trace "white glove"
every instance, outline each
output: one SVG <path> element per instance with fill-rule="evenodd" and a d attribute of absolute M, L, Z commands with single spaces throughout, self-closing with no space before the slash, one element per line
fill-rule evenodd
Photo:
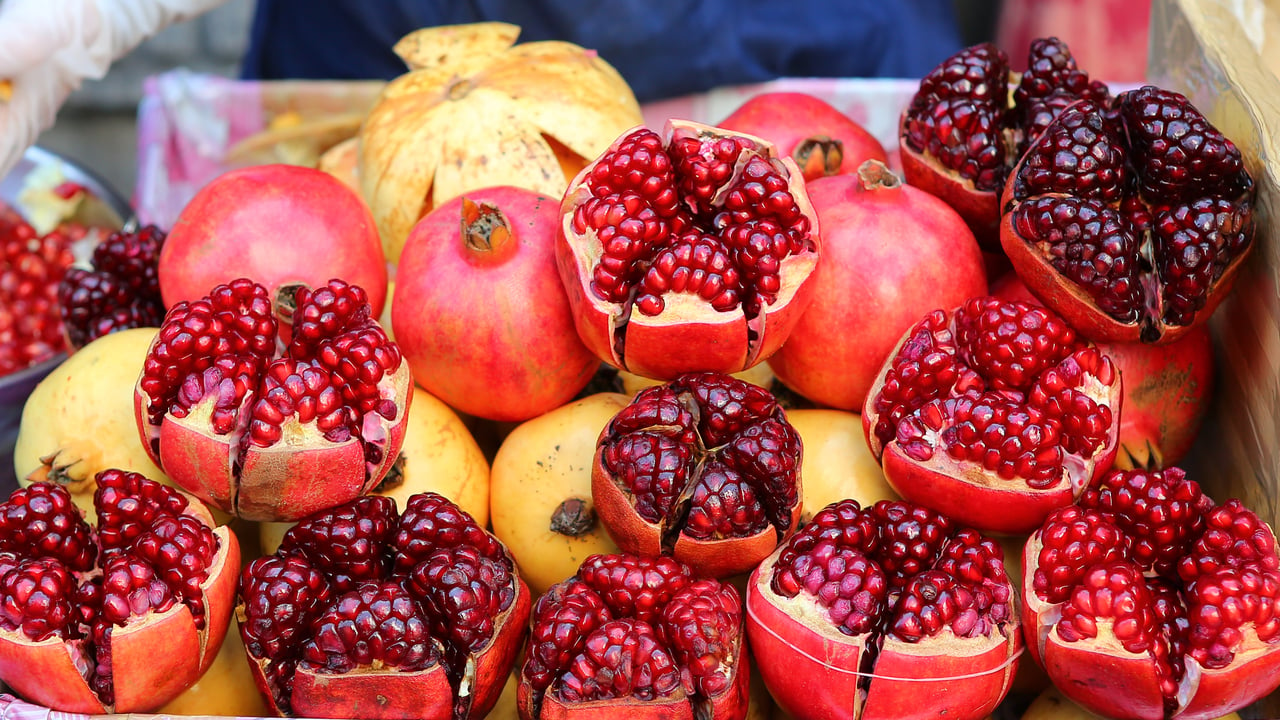
<path fill-rule="evenodd" d="M 143 40 L 176 22 L 187 20 L 214 7 L 225 0 L 0 0 L 0 80 L 12 80 L 12 97 L 6 102 L 0 99 L 0 178 L 8 173 L 41 132 L 52 125 L 59 108 L 84 79 L 100 79 L 113 61 L 132 51 Z"/>

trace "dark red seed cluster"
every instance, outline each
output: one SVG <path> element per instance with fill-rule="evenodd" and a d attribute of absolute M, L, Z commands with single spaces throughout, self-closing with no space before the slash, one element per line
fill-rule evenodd
<path fill-rule="evenodd" d="M 14 210 L 0 203 L 0 377 L 50 359 L 65 348 L 65 343 L 59 313 L 58 284 L 75 260 L 71 246 L 88 232 L 82 226 L 70 224 L 56 229 L 42 236 Z"/>
<path fill-rule="evenodd" d="M 165 311 L 160 292 L 158 273 L 159 257 L 166 235 L 162 230 L 154 226 L 146 226 L 135 231 L 117 231 L 94 247 L 91 269 L 75 268 L 67 271 L 57 290 L 61 317 L 69 344 L 76 349 L 97 338 L 115 331 L 138 327 L 158 327 L 165 317 Z"/>
<path fill-rule="evenodd" d="M 275 707 L 286 713 L 291 706 L 293 682 L 299 669 L 321 674 L 381 671 L 415 671 L 443 665 L 455 689 L 467 682 L 468 662 L 492 642 L 518 594 L 518 581 L 510 554 L 469 515 L 442 495 L 427 493 L 411 496 L 402 514 L 391 497 L 365 496 L 302 520 L 286 533 L 277 552 L 252 561 L 242 572 L 239 593 L 240 633 L 250 657 L 266 662 L 265 674 Z"/>

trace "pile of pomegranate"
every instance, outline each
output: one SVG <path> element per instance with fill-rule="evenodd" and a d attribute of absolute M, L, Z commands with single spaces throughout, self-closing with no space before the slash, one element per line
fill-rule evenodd
<path fill-rule="evenodd" d="M 1214 338 L 1207 324 L 1250 262 L 1264 204 L 1243 152 L 1182 94 L 1152 86 L 1121 91 L 1089 76 L 1058 37 L 1033 41 L 1021 70 L 994 44 L 967 47 L 927 74 L 897 120 L 897 154 L 836 106 L 802 93 L 759 93 L 715 125 L 676 118 L 645 128 L 623 82 L 600 57 L 555 44 L 515 44 L 517 28 L 496 22 L 409 35 L 395 50 L 413 69 L 379 100 L 343 179 L 318 168 L 263 164 L 225 172 L 197 193 L 172 227 L 118 231 L 73 255 L 85 229 L 69 224 L 41 236 L 13 210 L 0 211 L 0 376 L 68 351 L 77 354 L 30 398 L 21 443 L 25 485 L 0 501 L 0 680 L 23 699 L 65 713 L 204 712 L 210 695 L 253 699 L 255 712 L 301 717 L 742 720 L 777 712 L 801 720 L 1008 719 L 1046 687 L 1085 711 L 1126 720 L 1208 720 L 1244 709 L 1280 687 L 1280 550 L 1267 513 L 1182 470 L 1214 395 Z M 451 126 L 451 138 L 497 134 L 492 144 L 433 150 L 441 117 L 496 101 L 497 92 L 517 105 L 484 133 Z M 587 113 L 607 89 L 622 104 Z"/>

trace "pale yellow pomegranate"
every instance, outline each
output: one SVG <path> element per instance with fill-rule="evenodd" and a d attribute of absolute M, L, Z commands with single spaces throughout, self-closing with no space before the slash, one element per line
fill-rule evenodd
<path fill-rule="evenodd" d="M 480 448 L 458 415 L 447 405 L 421 388 L 415 387 L 408 415 L 404 442 L 399 457 L 386 477 L 372 493 L 392 497 L 400 509 L 405 508 L 410 495 L 428 491 L 437 492 L 447 497 L 472 516 L 482 527 L 488 523 L 490 475 L 489 465 Z M 273 553 L 292 523 L 259 523 L 260 544 L 265 553 Z"/>
<path fill-rule="evenodd" d="M 138 435 L 134 409 L 134 388 L 156 328 L 135 328 L 105 335 L 87 344 L 52 371 L 33 391 L 25 404 L 14 451 L 15 472 L 22 486 L 48 479 L 67 486 L 78 506 L 86 512 L 91 523 L 95 517 L 93 509 L 94 476 L 100 471 L 111 468 L 136 472 L 169 485 L 168 477 L 151 461 Z"/>
<path fill-rule="evenodd" d="M 1050 686 L 1034 699 L 1021 716 L 1021 720 L 1105 720 L 1105 718 L 1088 711 L 1064 696 L 1056 687 Z M 1240 720 L 1240 715 L 1233 712 L 1217 720 Z"/>
<path fill-rule="evenodd" d="M 801 468 L 802 500 L 802 521 L 807 522 L 815 512 L 836 501 L 852 498 L 865 508 L 882 499 L 900 499 L 887 483 L 880 465 L 872 455 L 867 444 L 859 415 L 834 409 L 793 409 L 786 412 L 788 419 L 799 434 L 803 445 L 803 458 Z"/>
<path fill-rule="evenodd" d="M 240 635 L 234 626 L 226 634 L 221 647 L 208 670 L 192 685 L 180 695 L 159 709 L 158 714 L 165 715 L 265 717 L 271 714 L 256 687 L 249 665 L 245 659 L 245 653 Z"/>
<path fill-rule="evenodd" d="M 516 426 L 501 444 L 493 461 L 491 480 L 491 516 L 494 534 L 510 548 L 522 575 L 536 598 L 549 587 L 575 574 L 582 561 L 591 554 L 620 552 L 595 514 L 591 492 L 592 465 L 599 434 L 611 418 L 629 402 L 629 396 L 618 393 L 599 393 L 567 404 Z"/>
<path fill-rule="evenodd" d="M 634 93 L 615 69 L 594 52 L 567 42 L 545 41 L 515 44 L 521 28 L 505 23 L 491 22 L 426 28 L 405 36 L 393 49 L 410 70 L 389 83 L 361 126 L 355 175 L 378 226 L 388 261 L 397 262 L 410 228 L 432 208 L 466 191 L 510 184 L 557 198 L 563 195 L 569 180 L 625 131 L 643 122 Z"/>
<path fill-rule="evenodd" d="M 762 362 L 748 369 L 732 375 L 739 379 L 767 389 L 771 387 L 775 377 L 774 373 L 767 363 Z M 638 375 L 624 370 L 619 370 L 618 375 L 624 393 L 632 395 L 647 387 L 660 384 L 664 381 Z"/>

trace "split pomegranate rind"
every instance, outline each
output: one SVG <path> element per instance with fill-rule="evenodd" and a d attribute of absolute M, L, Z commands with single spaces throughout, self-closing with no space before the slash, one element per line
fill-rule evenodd
<path fill-rule="evenodd" d="M 802 174 L 791 158 L 779 157 L 775 147 L 761 138 L 687 121 L 669 120 L 660 133 L 643 127 L 630 130 L 575 177 L 563 198 L 557 244 L 558 267 L 583 342 L 604 361 L 635 374 L 665 380 L 692 371 L 740 372 L 765 359 L 780 347 L 812 297 L 809 280 L 818 262 L 820 243 L 817 217 L 808 199 Z"/>
<path fill-rule="evenodd" d="M 0 679 L 27 700 L 60 711 L 93 715 L 155 711 L 198 681 L 215 659 L 229 625 L 240 558 L 237 538 L 224 526 L 216 527 L 208 510 L 195 498 L 135 473 L 111 469 L 97 474 L 94 501 L 99 526 L 90 527 L 64 487 L 44 481 L 15 491 L 0 507 Z"/>
<path fill-rule="evenodd" d="M 253 560 L 242 572 L 236 611 L 240 632 L 255 680 L 269 706 L 277 713 L 306 717 L 467 719 L 485 717 L 496 703 L 521 647 L 532 600 L 507 548 L 446 497 L 430 492 L 410 496 L 402 513 L 391 497 L 368 495 L 303 519 L 286 533 L 276 553 Z"/>
<path fill-rule="evenodd" d="M 1001 244 L 1028 289 L 1090 338 L 1100 341 L 1169 342 L 1205 322 L 1233 286 L 1235 275 L 1254 247 L 1253 183 L 1239 150 L 1180 93 L 1147 86 L 1122 93 L 1109 103 L 1085 99 L 1065 109 L 1028 150 L 1011 175 L 1002 199 Z"/>
<path fill-rule="evenodd" d="M 1023 556 L 1022 621 L 1032 654 L 1063 693 L 1091 711 L 1124 720 L 1155 719 L 1206 720 L 1231 714 L 1280 687 L 1280 558 L 1273 529 L 1236 499 L 1216 504 L 1181 469 L 1173 467 L 1158 471 L 1112 471 L 1081 497 L 1078 504 L 1056 510 L 1026 543 Z"/>
<path fill-rule="evenodd" d="M 795 717 L 818 719 L 855 718 L 873 719 L 950 717 L 973 720 L 987 716 L 1009 692 L 1022 645 L 1016 593 L 1006 572 L 1002 549 L 996 541 L 922 506 L 902 501 L 882 501 L 865 508 L 850 498 L 825 507 L 751 573 L 746 596 L 748 638 L 764 683 L 781 708 Z"/>
<path fill-rule="evenodd" d="M 867 439 L 891 486 L 905 499 L 932 507 L 961 523 L 989 533 L 1018 534 L 1032 532 L 1053 509 L 1069 504 L 1112 465 L 1117 452 L 1122 386 L 1121 376 L 1108 356 L 1076 333 L 1062 318 L 1040 305 L 976 296 L 952 311 L 935 310 L 906 332 L 872 385 L 862 416 Z"/>
<path fill-rule="evenodd" d="M 592 490 L 596 512 L 621 550 L 645 556 L 670 555 L 690 565 L 699 576 L 726 577 L 751 570 L 797 527 L 801 511 L 800 471 L 803 452 L 801 440 L 770 391 L 722 373 L 687 373 L 669 382 L 642 390 L 601 430 L 592 470 Z"/>
<path fill-rule="evenodd" d="M 1012 166 L 1027 146 L 1063 108 L 1083 97 L 1105 102 L 1110 96 L 1107 86 L 1080 69 L 1065 42 L 1055 37 L 1033 39 L 1028 49 L 1026 70 L 1012 73 L 1008 56 L 991 42 L 968 47 L 943 61 L 921 80 L 920 86 L 900 118 L 899 133 L 904 174 L 908 182 L 943 199 L 965 219 L 986 251 L 999 251 L 1000 194 Z"/>
<path fill-rule="evenodd" d="M 716 579 L 699 579 L 688 566 L 670 557 L 645 557 L 628 554 L 588 556 L 575 576 L 554 585 L 536 602 L 530 619 L 531 643 L 519 676 L 517 702 L 522 720 L 546 720 L 565 718 L 652 717 L 667 720 L 741 720 L 746 716 L 749 676 L 742 603 L 736 587 Z"/>
<path fill-rule="evenodd" d="M 177 485 L 226 512 L 249 520 L 292 521 L 359 496 L 381 482 L 400 452 L 411 395 L 410 371 L 398 348 L 379 325 L 363 289 L 336 279 L 321 287 L 289 289 L 282 298 L 271 298 L 266 288 L 245 278 L 214 288 L 206 298 L 173 305 L 151 346 L 135 390 L 135 413 L 142 440 L 150 456 Z M 284 315 L 292 330 L 286 342 L 276 315 Z"/>

